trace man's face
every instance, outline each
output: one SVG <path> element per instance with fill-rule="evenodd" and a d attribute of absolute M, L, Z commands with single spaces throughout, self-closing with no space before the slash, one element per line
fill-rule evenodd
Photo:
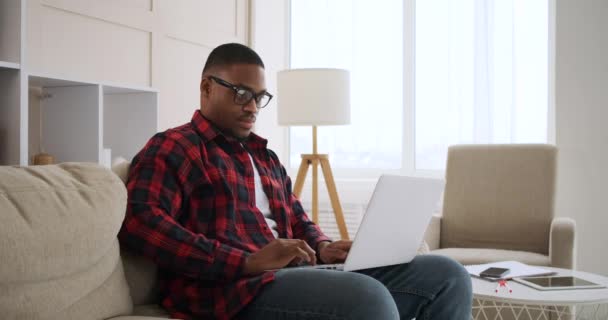
<path fill-rule="evenodd" d="M 263 68 L 254 64 L 235 64 L 229 66 L 207 71 L 204 76 L 201 82 L 201 111 L 204 116 L 211 121 L 225 133 L 239 139 L 247 138 L 251 132 L 259 110 L 256 105 L 255 99 L 252 99 L 244 105 L 237 104 L 235 101 L 235 91 L 217 82 L 222 80 L 233 85 L 247 89 L 256 94 L 266 91 L 265 77 Z M 220 78 L 216 81 L 210 77 Z"/>

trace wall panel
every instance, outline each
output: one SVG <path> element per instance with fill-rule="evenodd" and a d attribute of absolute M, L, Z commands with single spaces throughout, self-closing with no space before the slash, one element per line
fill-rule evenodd
<path fill-rule="evenodd" d="M 238 16 L 237 11 L 238 6 L 237 1 L 233 0 L 218 1 L 212 0 L 182 0 L 179 5 L 175 5 L 173 1 L 163 0 L 161 9 L 166 29 L 167 34 L 177 38 L 183 39 L 195 42 L 204 43 L 211 46 L 215 46 L 218 40 L 227 39 L 238 39 L 237 24 L 237 19 L 243 18 Z"/>
<path fill-rule="evenodd" d="M 189 42 L 167 37 L 161 40 L 161 47 L 160 67 L 159 72 L 163 75 L 159 80 L 158 86 L 161 88 L 172 88 L 166 95 L 161 90 L 160 99 L 160 105 L 165 107 L 159 111 L 159 123 L 163 130 L 169 127 L 188 122 L 191 118 L 193 111 L 199 108 L 199 100 L 200 92 L 199 88 L 201 73 L 206 59 L 212 48 Z"/>
<path fill-rule="evenodd" d="M 150 46 L 151 39 L 150 32 L 144 31 L 50 7 L 43 7 L 40 21 L 41 33 L 41 42 L 40 47 L 42 54 L 40 59 L 42 72 L 63 75 L 78 78 L 112 81 L 145 86 L 150 85 Z"/>

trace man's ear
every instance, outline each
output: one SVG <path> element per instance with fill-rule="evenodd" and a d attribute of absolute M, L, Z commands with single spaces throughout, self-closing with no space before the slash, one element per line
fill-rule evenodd
<path fill-rule="evenodd" d="M 200 88 L 201 95 L 207 98 L 210 96 L 211 90 L 211 82 L 209 78 L 205 77 L 201 79 Z"/>

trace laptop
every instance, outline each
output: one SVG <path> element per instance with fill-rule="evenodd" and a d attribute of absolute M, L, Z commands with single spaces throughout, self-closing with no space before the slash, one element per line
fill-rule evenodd
<path fill-rule="evenodd" d="M 333 264 L 298 267 L 303 268 L 326 269 L 344 271 L 351 271 L 407 263 L 415 257 L 421 244 L 432 215 L 437 209 L 444 186 L 444 182 L 436 179 L 409 177 L 393 175 L 382 175 L 379 179 L 349 253 L 344 264 Z"/>

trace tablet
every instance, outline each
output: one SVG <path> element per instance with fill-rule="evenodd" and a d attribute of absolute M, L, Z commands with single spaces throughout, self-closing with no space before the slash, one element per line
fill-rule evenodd
<path fill-rule="evenodd" d="M 530 277 L 514 278 L 513 280 L 536 289 L 539 290 L 568 290 L 585 289 L 604 288 L 606 286 L 583 279 L 571 276 L 553 276 L 549 277 Z"/>

